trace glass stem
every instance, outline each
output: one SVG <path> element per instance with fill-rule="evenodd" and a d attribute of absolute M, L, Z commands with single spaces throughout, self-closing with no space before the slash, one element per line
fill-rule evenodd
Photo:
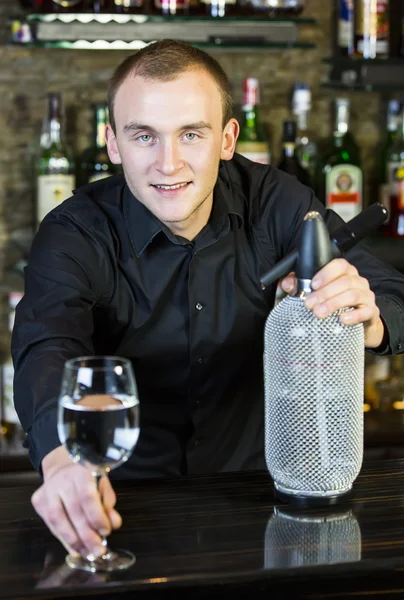
<path fill-rule="evenodd" d="M 101 536 L 102 544 L 106 549 L 106 551 L 105 553 L 102 557 L 100 557 L 105 559 L 109 557 L 109 553 L 107 539 L 105 536 Z M 94 474 L 95 482 L 98 493 L 100 493 L 99 488 L 99 483 L 102 476 L 98 474 Z"/>

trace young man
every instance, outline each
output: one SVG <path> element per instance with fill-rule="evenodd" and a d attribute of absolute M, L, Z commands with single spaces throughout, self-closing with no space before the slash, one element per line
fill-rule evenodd
<path fill-rule="evenodd" d="M 141 404 L 141 434 L 134 454 L 116 476 L 140 477 L 265 468 L 263 445 L 263 326 L 275 299 L 275 286 L 263 292 L 259 275 L 296 246 L 304 215 L 310 210 L 321 211 L 331 229 L 341 222 L 335 214 L 326 211 L 308 188 L 277 170 L 233 155 L 240 126 L 233 117 L 229 82 L 219 65 L 208 55 L 185 44 L 165 40 L 151 45 L 123 62 L 112 77 L 109 94 L 111 124 L 107 128 L 108 153 L 113 163 L 122 165 L 124 174 L 82 188 L 45 218 L 34 241 L 26 273 L 25 297 L 18 306 L 13 341 L 16 407 L 27 435 L 27 443 L 34 466 L 43 471 L 44 483 L 32 497 L 33 505 L 50 528 L 70 552 L 101 554 L 100 535 L 120 526 L 120 517 L 114 509 L 115 496 L 110 483 L 103 479 L 100 499 L 90 473 L 81 465 L 73 464 L 58 439 L 56 427 L 57 400 L 64 361 L 81 355 L 112 354 L 132 359 Z M 318 288 L 308 301 L 319 319 L 346 305 L 355 309 L 342 317 L 346 323 L 364 322 L 367 348 L 382 352 L 401 352 L 404 340 L 404 278 L 366 252 L 357 248 L 344 259 L 332 261 L 315 276 Z M 282 282 L 285 291 L 293 291 L 294 280 L 291 275 Z"/>

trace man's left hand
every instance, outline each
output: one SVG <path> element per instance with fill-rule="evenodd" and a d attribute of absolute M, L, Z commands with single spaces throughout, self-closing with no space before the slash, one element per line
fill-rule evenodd
<path fill-rule="evenodd" d="M 384 325 L 380 317 L 380 312 L 375 302 L 375 295 L 370 288 L 368 280 L 360 276 L 356 268 L 343 258 L 333 260 L 316 273 L 312 281 L 312 287 L 315 291 L 308 295 L 305 301 L 306 307 L 313 311 L 313 314 L 319 318 L 325 318 L 341 308 L 352 307 L 354 310 L 341 314 L 340 319 L 344 325 L 353 325 L 363 322 L 365 334 L 365 347 L 370 348 L 377 348 L 382 342 L 384 335 Z M 281 285 L 283 291 L 289 294 L 294 294 L 297 288 L 296 274 L 292 273 L 282 280 Z"/>

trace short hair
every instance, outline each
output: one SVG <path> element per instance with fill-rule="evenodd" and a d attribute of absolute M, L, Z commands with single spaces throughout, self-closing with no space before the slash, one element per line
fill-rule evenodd
<path fill-rule="evenodd" d="M 223 69 L 215 59 L 205 52 L 186 43 L 173 40 L 165 39 L 148 45 L 136 53 L 126 58 L 115 70 L 110 80 L 108 92 L 108 98 L 109 118 L 112 129 L 116 134 L 116 123 L 114 113 L 114 102 L 118 90 L 127 77 L 131 74 L 151 80 L 167 82 L 175 80 L 177 76 L 184 72 L 194 69 L 204 70 L 212 77 L 219 89 L 222 99 L 223 114 L 222 121 L 223 128 L 232 116 L 233 112 L 233 104 L 230 84 L 227 76 Z"/>

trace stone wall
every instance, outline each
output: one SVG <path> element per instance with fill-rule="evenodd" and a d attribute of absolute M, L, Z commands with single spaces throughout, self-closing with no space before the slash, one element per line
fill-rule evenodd
<path fill-rule="evenodd" d="M 62 93 L 66 112 L 68 140 L 78 153 L 89 144 L 91 132 L 90 102 L 103 101 L 106 97 L 107 82 L 114 68 L 128 53 L 123 51 L 80 51 L 48 49 L 31 49 L 9 45 L 9 33 L 6 18 L 16 12 L 17 0 L 0 0 L 0 130 L 2 134 L 0 156 L 0 278 L 3 283 L 9 280 L 10 269 L 23 255 L 29 243 L 34 221 L 34 181 L 32 165 L 41 129 L 41 123 L 46 107 L 46 96 L 49 91 L 58 91 Z M 330 102 L 337 92 L 320 87 L 329 69 L 320 59 L 331 54 L 331 0 L 309 0 L 304 15 L 316 17 L 318 25 L 306 25 L 301 28 L 302 39 L 316 43 L 316 49 L 233 53 L 217 50 L 212 51 L 228 73 L 232 84 L 236 103 L 241 101 L 241 81 L 246 76 L 257 76 L 261 83 L 262 120 L 270 131 L 272 152 L 275 161 L 279 155 L 281 124 L 288 114 L 287 100 L 291 87 L 296 79 L 310 83 L 313 94 L 312 128 L 319 140 L 328 140 L 331 132 Z M 381 102 L 379 93 L 356 93 L 348 94 L 352 101 L 352 129 L 362 149 L 362 156 L 366 170 L 366 196 L 369 197 L 375 174 L 375 147 L 381 134 L 379 129 Z"/>

